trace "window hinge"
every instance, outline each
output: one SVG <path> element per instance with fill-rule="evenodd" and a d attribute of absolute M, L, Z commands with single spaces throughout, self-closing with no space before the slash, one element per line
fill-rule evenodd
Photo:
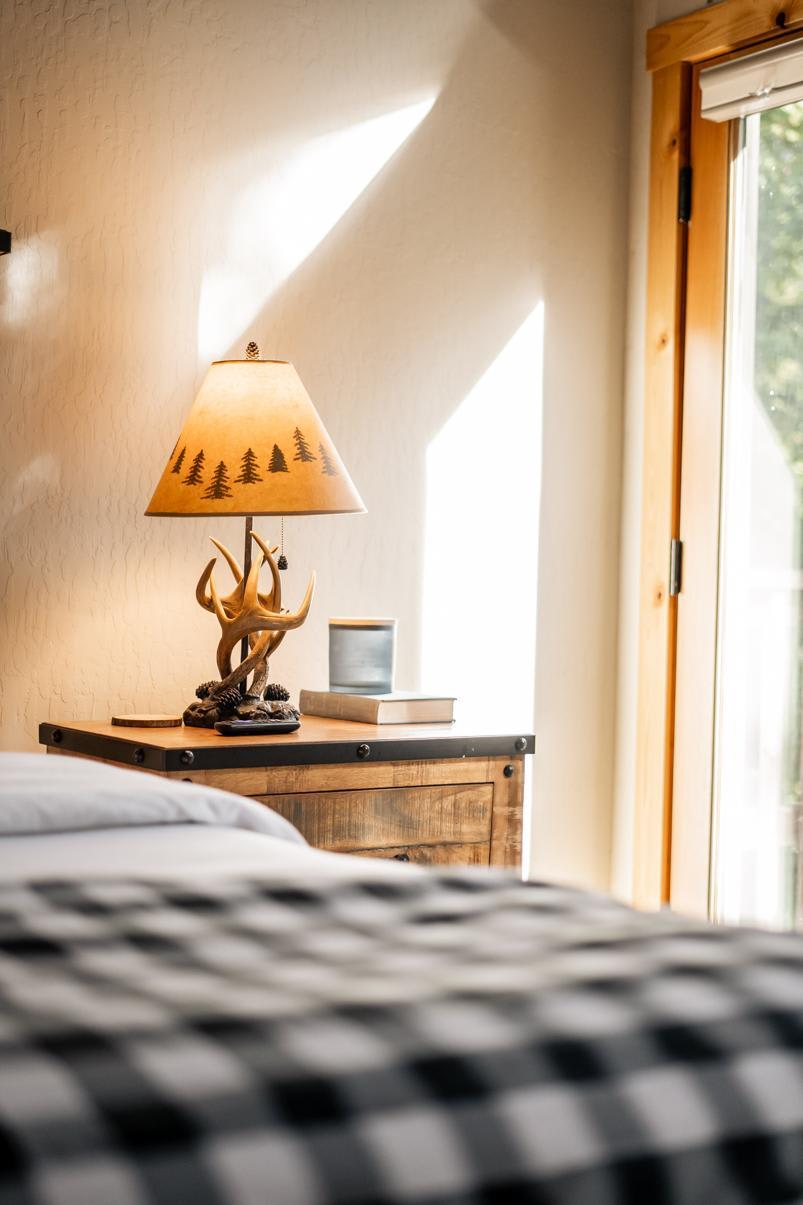
<path fill-rule="evenodd" d="M 678 538 L 672 538 L 670 545 L 669 576 L 669 596 L 672 597 L 680 594 L 682 587 L 682 564 L 683 544 Z"/>
<path fill-rule="evenodd" d="M 688 223 L 691 216 L 692 186 L 692 167 L 688 165 L 680 168 L 678 179 L 678 221 L 682 223 Z"/>

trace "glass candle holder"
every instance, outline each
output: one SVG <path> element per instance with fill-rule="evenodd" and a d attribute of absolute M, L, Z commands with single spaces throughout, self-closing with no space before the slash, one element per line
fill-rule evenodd
<path fill-rule="evenodd" d="M 393 691 L 395 656 L 396 619 L 360 618 L 331 618 L 329 622 L 329 689 L 333 692 L 361 694 L 387 694 Z"/>

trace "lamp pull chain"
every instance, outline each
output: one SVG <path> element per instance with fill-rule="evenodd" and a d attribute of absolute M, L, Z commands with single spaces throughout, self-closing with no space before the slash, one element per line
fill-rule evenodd
<path fill-rule="evenodd" d="M 282 516 L 280 522 L 280 546 L 281 550 L 280 555 L 277 561 L 277 566 L 279 570 L 283 571 L 288 568 L 288 560 L 284 553 L 284 516 Z"/>

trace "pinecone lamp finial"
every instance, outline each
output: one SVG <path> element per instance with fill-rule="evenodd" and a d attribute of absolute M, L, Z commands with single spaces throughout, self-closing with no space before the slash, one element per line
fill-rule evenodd
<path fill-rule="evenodd" d="M 249 341 L 246 348 L 246 360 L 255 360 L 259 359 L 259 349 L 257 343 L 254 341 Z"/>

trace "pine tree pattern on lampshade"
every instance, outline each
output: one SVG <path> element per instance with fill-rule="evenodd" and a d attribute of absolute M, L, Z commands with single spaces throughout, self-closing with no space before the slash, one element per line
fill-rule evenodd
<path fill-rule="evenodd" d="M 146 513 L 150 515 L 195 515 L 214 514 L 271 515 L 353 513 L 366 509 L 294 367 L 289 362 L 249 359 L 215 362 L 211 366 L 188 415 Z M 291 459 L 284 449 L 294 449 Z"/>
<path fill-rule="evenodd" d="M 187 485 L 193 485 L 200 484 L 203 479 L 203 468 L 205 456 L 202 448 L 194 457 L 189 471 L 187 475 L 183 480 L 182 484 Z"/>
<path fill-rule="evenodd" d="M 228 473 L 225 463 L 221 460 L 216 467 L 209 485 L 204 492 L 203 497 L 217 500 L 233 496 L 229 484 Z"/>
<path fill-rule="evenodd" d="M 283 453 L 277 444 L 274 444 L 270 462 L 268 468 L 271 473 L 284 472 L 289 472 L 286 460 Z"/>
<path fill-rule="evenodd" d="M 296 453 L 293 458 L 295 461 L 308 462 L 313 462 L 316 458 L 310 450 L 308 445 L 301 431 L 297 426 L 293 433 L 293 437 L 296 447 Z"/>
<path fill-rule="evenodd" d="M 235 484 L 254 484 L 262 480 L 262 478 L 258 471 L 258 463 L 257 458 L 250 446 L 243 455 L 241 459 L 241 468 L 238 476 L 235 480 Z"/>
<path fill-rule="evenodd" d="M 334 466 L 322 443 L 319 443 L 319 452 L 322 464 L 322 472 L 328 476 L 334 476 L 337 474 L 337 470 Z"/>

